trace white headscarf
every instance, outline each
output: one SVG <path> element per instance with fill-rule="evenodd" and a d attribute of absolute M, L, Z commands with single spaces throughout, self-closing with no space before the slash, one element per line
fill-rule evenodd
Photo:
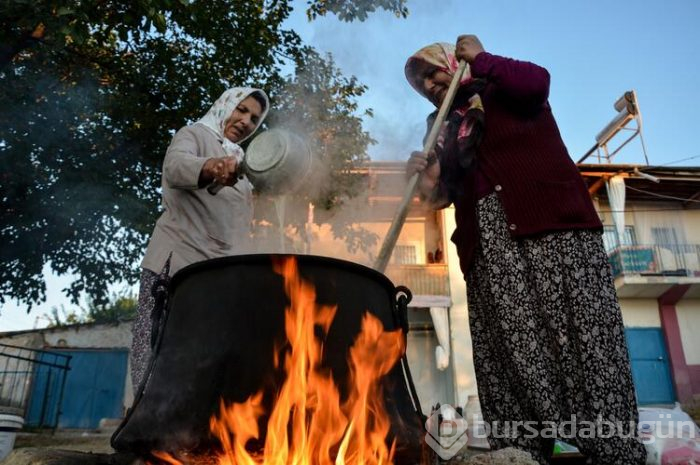
<path fill-rule="evenodd" d="M 217 137 L 221 142 L 225 152 L 229 156 L 234 156 L 239 163 L 243 160 L 244 153 L 242 149 L 238 144 L 231 141 L 224 136 L 224 129 L 225 123 L 237 106 L 245 99 L 254 93 L 261 95 L 266 103 L 254 130 L 247 136 L 237 142 L 242 142 L 252 135 L 259 127 L 269 111 L 269 101 L 265 92 L 260 89 L 248 87 L 235 87 L 225 91 L 215 102 L 204 116 L 196 122 L 205 126 L 214 132 Z"/>

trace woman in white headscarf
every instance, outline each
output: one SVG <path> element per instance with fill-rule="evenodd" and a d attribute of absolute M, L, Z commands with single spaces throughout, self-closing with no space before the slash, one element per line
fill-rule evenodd
<path fill-rule="evenodd" d="M 244 153 L 239 144 L 251 136 L 264 120 L 269 108 L 268 98 L 261 89 L 238 87 L 224 91 L 204 117 L 193 124 L 181 128 L 175 135 L 165 155 L 162 178 L 162 202 L 164 211 L 155 225 L 142 266 L 137 318 L 134 323 L 131 356 L 132 383 L 136 388 L 140 385 L 150 357 L 152 344 L 152 329 L 162 310 L 168 278 L 181 268 L 196 262 L 245 252 L 249 244 L 252 215 L 252 186 L 244 174 L 237 172 Z M 207 188 L 213 184 L 225 186 L 215 195 L 211 194 Z"/>

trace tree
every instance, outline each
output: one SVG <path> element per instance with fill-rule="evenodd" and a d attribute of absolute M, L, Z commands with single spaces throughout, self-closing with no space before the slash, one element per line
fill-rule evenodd
<path fill-rule="evenodd" d="M 0 6 L 0 171 L 0 302 L 10 297 L 30 305 L 46 300 L 42 268 L 47 262 L 57 274 L 73 273 L 76 278 L 66 291 L 75 303 L 83 291 L 101 303 L 106 301 L 108 283 L 119 281 L 136 282 L 138 271 L 137 263 L 158 213 L 161 160 L 174 130 L 200 117 L 211 103 L 226 87 L 256 83 L 281 100 L 286 79 L 280 73 L 284 64 L 294 63 L 299 66 L 309 60 L 320 65 L 330 62 L 302 44 L 298 34 L 281 26 L 292 10 L 290 0 L 141 0 L 137 2 L 110 0 L 69 1 L 41 0 L 8 0 Z M 370 141 L 354 114 L 354 101 L 365 89 L 351 78 L 335 96 L 338 106 L 328 110 L 349 125 L 343 129 L 355 135 L 341 139 L 352 145 L 351 151 L 336 151 L 340 164 L 357 162 Z M 405 1 L 369 0 L 335 1 L 309 0 L 307 14 L 311 18 L 331 12 L 344 20 L 363 19 L 378 7 L 405 16 Z M 330 66 L 328 78 L 343 82 L 338 70 Z M 329 192 L 328 201 L 332 205 L 339 196 Z"/>
<path fill-rule="evenodd" d="M 67 310 L 63 304 L 58 307 L 56 306 L 51 307 L 50 313 L 46 313 L 42 316 L 37 318 L 37 320 L 42 319 L 46 320 L 47 324 L 46 327 L 51 328 L 63 327 L 82 323 L 80 314 L 74 310 Z"/>
<path fill-rule="evenodd" d="M 86 310 L 84 322 L 101 324 L 106 323 L 115 323 L 135 318 L 137 313 L 138 300 L 136 295 L 129 293 L 121 292 L 123 293 L 112 293 L 107 303 L 100 303 L 94 298 L 90 299 Z"/>
<path fill-rule="evenodd" d="M 367 18 L 368 14 L 376 11 L 377 7 L 393 12 L 396 16 L 405 18 L 408 14 L 408 10 L 405 5 L 406 0 L 381 0 L 377 1 L 371 0 L 359 0 L 355 1 L 337 0 L 318 0 L 320 1 L 309 2 L 310 4 L 307 15 L 310 19 L 314 19 L 318 16 L 323 16 L 328 12 L 336 14 L 341 20 L 350 21 L 357 19 L 362 21 Z"/>
<path fill-rule="evenodd" d="M 93 298 L 89 298 L 85 307 L 78 307 L 77 309 L 67 310 L 64 305 L 52 307 L 49 314 L 44 314 L 43 318 L 48 321 L 48 327 L 61 327 L 75 324 L 94 323 L 99 324 L 116 323 L 136 318 L 138 301 L 134 294 L 123 292 L 110 294 L 107 303 L 99 303 Z"/>

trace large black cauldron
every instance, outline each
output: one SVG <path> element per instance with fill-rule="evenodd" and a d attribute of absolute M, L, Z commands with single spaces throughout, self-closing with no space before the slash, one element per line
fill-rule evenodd
<path fill-rule="evenodd" d="M 202 451 L 217 447 L 209 433 L 209 418 L 218 408 L 220 398 L 239 403 L 263 388 L 268 405 L 283 381 L 283 373 L 274 367 L 275 352 L 285 345 L 284 310 L 288 303 L 281 276 L 273 271 L 273 261 L 285 256 L 247 255 L 212 260 L 191 265 L 178 272 L 170 282 L 167 306 L 161 321 L 153 323 L 158 331 L 150 366 L 132 407 L 111 440 L 114 449 L 147 455 L 151 450 L 180 451 Z M 348 351 L 359 331 L 362 317 L 367 310 L 380 319 L 386 331 L 397 330 L 407 333 L 406 310 L 407 298 L 383 275 L 369 268 L 340 260 L 311 256 L 296 256 L 300 275 L 315 286 L 318 304 L 337 305 L 336 316 L 324 341 L 324 365 L 332 374 L 337 386 L 346 386 Z M 383 381 L 386 405 L 392 424 L 391 436 L 397 440 L 397 463 L 410 464 L 424 460 L 423 420 L 405 357 L 396 364 Z"/>

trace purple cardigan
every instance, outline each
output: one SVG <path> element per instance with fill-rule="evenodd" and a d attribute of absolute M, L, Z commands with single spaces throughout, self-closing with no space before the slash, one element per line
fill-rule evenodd
<path fill-rule="evenodd" d="M 481 93 L 485 114 L 484 136 L 477 152 L 477 168 L 498 194 L 506 215 L 511 236 L 516 239 L 559 230 L 603 228 L 579 170 L 571 159 L 564 144 L 547 100 L 550 80 L 547 70 L 532 63 L 510 59 L 482 52 L 471 65 L 472 76 L 487 79 L 486 88 Z M 479 238 L 476 216 L 477 188 L 475 169 L 463 178 L 463 194 L 454 200 L 455 207 L 456 229 L 451 238 L 457 247 L 462 272 L 467 275 Z"/>

